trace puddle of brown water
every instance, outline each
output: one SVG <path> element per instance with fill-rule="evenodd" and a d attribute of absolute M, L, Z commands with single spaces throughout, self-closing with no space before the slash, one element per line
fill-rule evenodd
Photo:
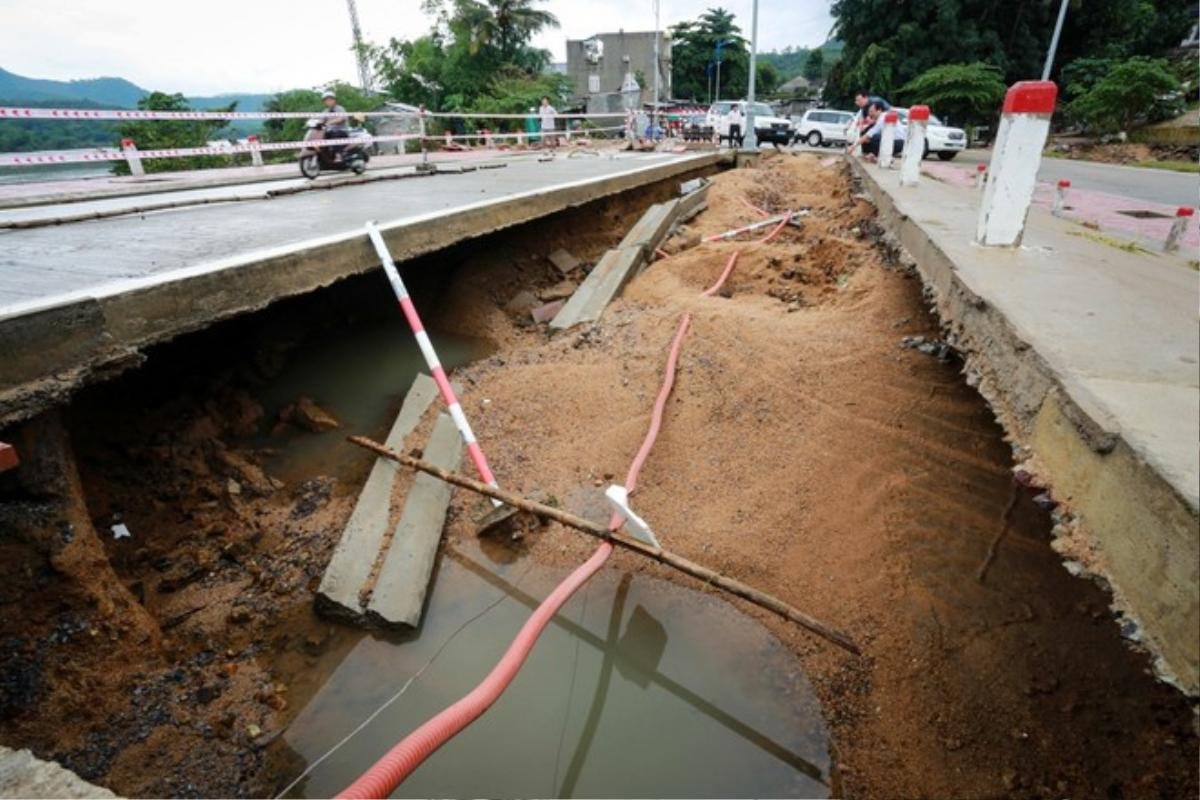
<path fill-rule="evenodd" d="M 826 796 L 830 762 L 824 720 L 797 658 L 761 625 L 718 598 L 651 578 L 607 571 L 596 576 L 565 607 L 546 630 L 512 686 L 485 715 L 436 753 L 397 791 L 396 796 Z M 328 797 L 346 786 L 402 736 L 471 689 L 494 664 L 535 605 L 563 576 L 524 559 L 508 564 L 494 563 L 473 543 L 441 558 L 422 627 L 407 637 L 390 640 L 368 634 L 311 662 L 312 671 L 328 675 L 275 745 L 276 792 L 361 723 L 442 650 L 406 692 L 293 789 L 289 796 Z"/>

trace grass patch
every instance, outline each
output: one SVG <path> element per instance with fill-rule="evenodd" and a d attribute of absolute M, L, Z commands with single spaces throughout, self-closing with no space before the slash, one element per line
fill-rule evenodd
<path fill-rule="evenodd" d="M 1195 173 L 1200 174 L 1200 163 L 1185 161 L 1144 160 L 1135 163 L 1134 166 L 1153 169 L 1157 169 L 1185 173 Z"/>
<path fill-rule="evenodd" d="M 1115 238 L 1087 230 L 1082 231 L 1068 231 L 1072 235 L 1081 237 L 1133 254 L 1158 255 L 1154 252 L 1143 247 L 1134 241 Z"/>

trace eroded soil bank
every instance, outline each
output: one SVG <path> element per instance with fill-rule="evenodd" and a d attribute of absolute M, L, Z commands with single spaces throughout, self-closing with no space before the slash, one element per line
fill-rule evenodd
<path fill-rule="evenodd" d="M 665 248 L 679 253 L 649 266 L 596 325 L 555 336 L 528 322 L 516 295 L 547 290 L 562 279 L 543 257 L 563 245 L 589 264 L 617 241 L 655 192 L 603 202 L 411 265 L 408 272 L 449 276 L 416 288 L 417 303 L 458 364 L 489 354 L 455 371 L 467 410 L 502 482 L 518 490 L 542 490 L 575 512 L 603 516 L 599 487 L 623 474 L 641 439 L 679 313 L 693 312 L 674 395 L 634 501 L 668 545 L 850 631 L 867 654 L 853 659 L 747 605 L 741 610 L 761 620 L 800 656 L 823 706 L 834 747 L 834 791 L 853 797 L 956 796 L 1183 797 L 1198 793 L 1193 709 L 1173 690 L 1152 681 L 1147 657 L 1126 645 L 1101 589 L 1068 575 L 1048 544 L 1049 516 L 1012 477 L 1010 451 L 984 404 L 949 361 L 900 345 L 904 336 L 938 337 L 915 278 L 880 247 L 871 206 L 856 196 L 843 167 L 808 157 L 783 156 L 719 175 L 706 211 Z M 325 680 L 321 667 L 364 635 L 315 618 L 311 596 L 371 461 L 340 440 L 347 431 L 382 435 L 406 387 L 371 365 L 332 355 L 318 369 L 304 363 L 331 338 L 361 336 L 363 354 L 391 352 L 370 342 L 404 337 L 378 274 L 160 349 L 145 369 L 82 395 L 62 420 L 42 419 L 17 439 L 44 467 L 5 475 L 0 486 L 0 742 L 61 761 L 84 777 L 128 795 L 251 795 L 281 789 L 263 754 Z M 554 568 L 579 564 L 593 543 L 549 525 L 489 547 Z M 770 210 L 812 208 L 801 231 L 786 230 L 771 244 L 694 244 L 698 237 L 756 220 L 748 203 Z M 465 546 L 481 502 L 458 492 L 446 535 Z M 305 394 L 335 412 L 345 427 L 323 433 L 289 406 Z M 724 293 L 701 298 L 735 248 L 743 252 Z M 619 553 L 612 568 L 680 578 Z M 333 388 L 357 378 L 362 389 L 340 401 Z M 132 536 L 114 540 L 113 525 L 126 525 Z"/>

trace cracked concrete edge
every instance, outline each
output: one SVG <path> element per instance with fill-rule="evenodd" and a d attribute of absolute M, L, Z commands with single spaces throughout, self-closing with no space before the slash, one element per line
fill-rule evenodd
<path fill-rule="evenodd" d="M 1010 441 L 1017 461 L 1041 482 L 1060 506 L 1054 531 L 1054 548 L 1085 574 L 1099 578 L 1112 592 L 1114 609 L 1138 623 L 1137 642 L 1153 653 L 1158 676 L 1192 697 L 1200 696 L 1200 607 L 1196 600 L 1200 577 L 1200 519 L 1195 508 L 1154 467 L 1136 453 L 1106 414 L 1100 414 L 1089 396 L 1078 395 L 1079 386 L 1063 380 L 998 311 L 964 284 L 953 261 L 918 223 L 899 211 L 889 195 L 860 163 L 851 160 L 853 174 L 870 195 L 895 246 L 916 269 L 947 340 L 964 355 L 966 380 L 986 400 Z"/>
<path fill-rule="evenodd" d="M 56 762 L 42 760 L 34 756 L 28 749 L 16 750 L 0 745 L 0 798 L 114 798 L 118 796 L 109 790 L 88 782 Z"/>
<path fill-rule="evenodd" d="M 332 237 L 309 248 L 269 252 L 259 259 L 216 270 L 184 269 L 158 283 L 148 282 L 121 293 L 80 296 L 27 313 L 0 317 L 0 429 L 28 419 L 49 408 L 64 403 L 78 388 L 107 378 L 143 361 L 142 349 L 246 313 L 259 310 L 282 298 L 305 294 L 377 267 L 377 259 L 365 234 Z M 384 228 L 384 237 L 398 263 L 631 190 L 661 182 L 708 174 L 726 161 L 721 153 L 712 153 L 547 191 L 541 195 L 469 208 L 453 216 L 427 216 L 408 223 Z"/>

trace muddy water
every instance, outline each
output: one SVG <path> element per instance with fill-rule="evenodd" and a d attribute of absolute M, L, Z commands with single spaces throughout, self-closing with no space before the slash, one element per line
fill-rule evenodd
<path fill-rule="evenodd" d="M 650 578 L 604 570 L 584 587 L 544 632 L 534 652 L 510 688 L 485 715 L 431 757 L 400 789 L 397 796 L 826 796 L 829 767 L 826 732 L 821 712 L 796 657 L 763 627 L 717 597 Z M 339 664 L 315 663 L 312 668 L 331 673 L 276 744 L 277 790 L 332 748 L 411 678 L 408 689 L 347 743 L 315 767 L 289 796 L 324 797 L 343 789 L 395 741 L 474 686 L 500 656 L 533 607 L 562 578 L 561 571 L 542 568 L 527 559 L 497 564 L 474 544 L 457 546 L 442 556 L 421 630 L 394 641 L 369 635 L 332 656 Z"/>

